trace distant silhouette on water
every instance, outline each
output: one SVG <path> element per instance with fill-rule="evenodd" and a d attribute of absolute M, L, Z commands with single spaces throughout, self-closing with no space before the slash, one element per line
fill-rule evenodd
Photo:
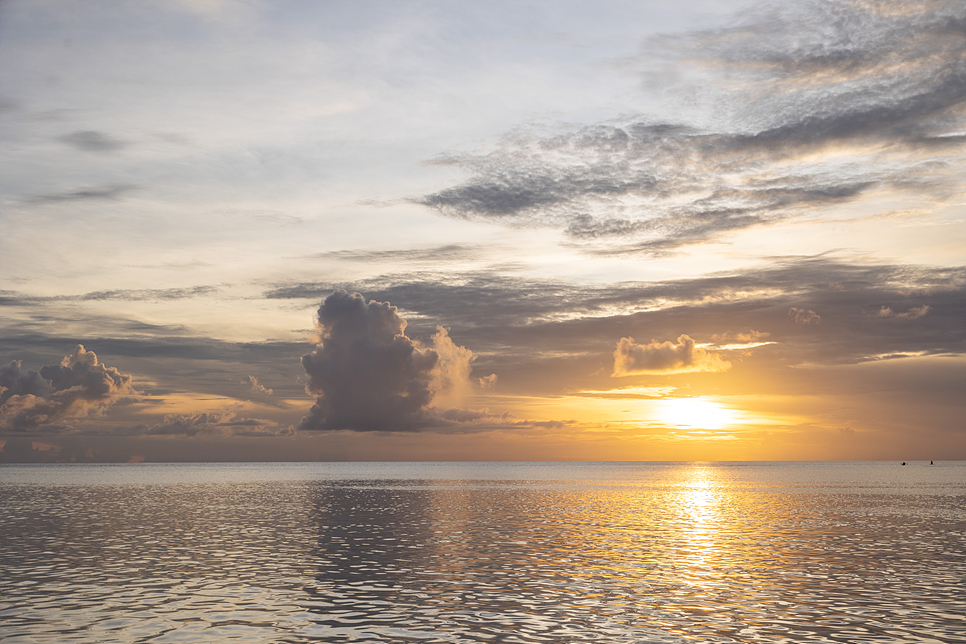
<path fill-rule="evenodd" d="M 906 462 L 902 462 L 901 465 L 904 466 L 906 465 Z"/>

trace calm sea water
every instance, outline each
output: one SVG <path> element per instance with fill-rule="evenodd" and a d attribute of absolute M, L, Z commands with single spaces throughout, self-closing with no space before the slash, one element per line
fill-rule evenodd
<path fill-rule="evenodd" d="M 668 642 L 966 642 L 966 463 L 661 463 L 361 464 L 291 464 L 25 465 L 0 467 L 0 641 L 7 642 Z"/>

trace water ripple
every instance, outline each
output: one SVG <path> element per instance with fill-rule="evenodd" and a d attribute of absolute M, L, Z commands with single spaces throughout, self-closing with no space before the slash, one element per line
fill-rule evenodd
<path fill-rule="evenodd" d="M 5 642 L 579 642 L 961 642 L 966 640 L 966 486 L 960 469 L 902 483 L 885 466 L 823 482 L 789 469 L 754 470 L 692 464 L 638 466 L 638 479 L 608 465 L 596 472 L 581 463 L 571 471 L 558 465 L 555 477 L 518 479 L 340 478 L 276 465 L 277 474 L 221 466 L 185 477 L 167 471 L 143 481 L 143 470 L 73 471 L 66 480 L 40 467 L 0 475 L 0 641 Z"/>

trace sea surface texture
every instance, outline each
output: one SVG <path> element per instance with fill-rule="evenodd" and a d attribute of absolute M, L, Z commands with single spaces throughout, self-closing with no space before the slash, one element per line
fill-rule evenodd
<path fill-rule="evenodd" d="M 966 463 L 923 463 L 472 463 L 24 465 L 0 467 L 0 642 L 454 642 L 966 642 Z"/>

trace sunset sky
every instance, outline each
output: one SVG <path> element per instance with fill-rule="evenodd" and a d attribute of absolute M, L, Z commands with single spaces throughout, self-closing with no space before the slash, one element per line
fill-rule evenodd
<path fill-rule="evenodd" d="M 354 2 L 27 2 L 0 3 L 0 461 L 10 461 L 966 459 L 966 4 L 959 0 L 755 3 L 731 1 Z"/>

